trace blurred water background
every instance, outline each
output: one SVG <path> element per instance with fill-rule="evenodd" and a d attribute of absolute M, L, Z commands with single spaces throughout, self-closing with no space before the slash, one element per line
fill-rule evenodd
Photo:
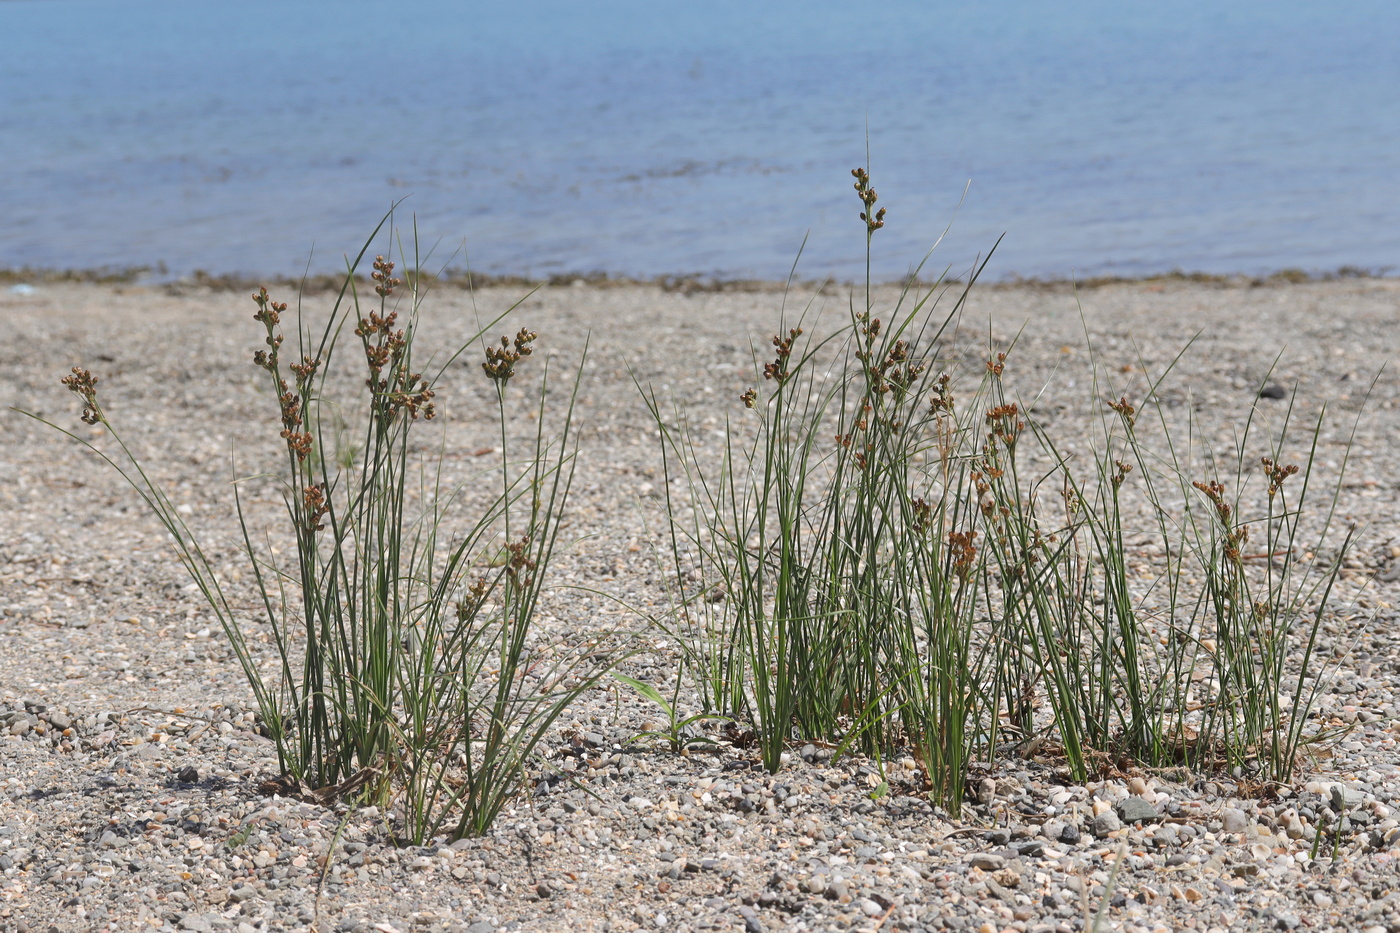
<path fill-rule="evenodd" d="M 163 264 L 169 277 L 193 272 L 276 274 L 335 270 L 396 198 L 427 240 L 458 268 L 539 276 L 593 272 L 782 279 L 809 230 L 802 277 L 860 275 L 864 236 L 848 171 L 870 158 L 889 224 L 877 237 L 876 275 L 898 277 L 953 223 L 931 264 L 961 272 L 1005 232 L 988 274 L 995 278 L 1150 274 L 1172 270 L 1264 274 L 1286 268 L 1386 270 L 1400 258 L 1400 18 L 1390 0 L 1265 0 L 928 2 L 524 0 L 506 4 L 435 0 L 300 2 L 295 0 L 3 0 L 0 11 L 7 46 L 0 58 L 0 267 L 89 268 Z"/>

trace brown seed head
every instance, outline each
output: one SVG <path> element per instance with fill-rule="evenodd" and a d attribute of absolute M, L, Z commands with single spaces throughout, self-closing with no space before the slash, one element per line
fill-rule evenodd
<path fill-rule="evenodd" d="M 94 426 L 102 420 L 101 410 L 96 397 L 97 392 L 96 387 L 97 379 L 88 370 L 77 367 L 73 367 L 69 376 L 62 377 L 61 384 L 68 388 L 83 400 L 84 408 L 80 417 L 83 422 Z"/>

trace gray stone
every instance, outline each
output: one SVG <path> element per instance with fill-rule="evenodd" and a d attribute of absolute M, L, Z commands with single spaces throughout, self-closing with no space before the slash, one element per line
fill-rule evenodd
<path fill-rule="evenodd" d="M 1057 838 L 1059 842 L 1070 845 L 1076 845 L 1080 843 L 1081 839 L 1081 833 L 1078 827 L 1071 823 L 1067 823 L 1060 831 Z"/>
<path fill-rule="evenodd" d="M 1366 801 L 1367 797 L 1365 793 L 1338 783 L 1333 783 L 1329 789 L 1329 793 L 1332 806 L 1335 810 L 1340 811 L 1359 806 Z"/>
<path fill-rule="evenodd" d="M 880 904 L 873 900 L 868 898 L 861 898 L 857 905 L 862 912 L 868 917 L 874 918 L 882 915 L 884 911 Z"/>
<path fill-rule="evenodd" d="M 975 868 L 985 871 L 997 871 L 1004 867 L 1005 863 L 1004 857 L 995 854 L 987 853 L 978 853 L 971 856 L 970 865 Z"/>
<path fill-rule="evenodd" d="M 1120 818 L 1114 810 L 1107 810 L 1094 817 L 1091 828 L 1094 835 L 1099 838 L 1103 838 L 1120 829 L 1122 825 Z"/>
<path fill-rule="evenodd" d="M 1221 811 L 1222 831 L 1232 833 L 1241 833 L 1245 831 L 1249 822 L 1248 815 L 1243 811 L 1236 808 L 1227 807 Z"/>
<path fill-rule="evenodd" d="M 1123 823 L 1138 823 L 1148 820 L 1158 819 L 1159 815 L 1155 806 L 1144 799 L 1136 796 L 1130 796 L 1115 803 L 1114 810 Z"/>

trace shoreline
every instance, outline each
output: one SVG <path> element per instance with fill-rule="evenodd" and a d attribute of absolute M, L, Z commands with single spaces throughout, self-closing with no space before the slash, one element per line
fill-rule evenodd
<path fill-rule="evenodd" d="M 56 268 L 27 266 L 0 268 L 0 287 L 73 283 L 159 287 L 197 287 L 217 291 L 243 292 L 261 286 L 302 288 L 309 293 L 337 291 L 344 282 L 344 275 L 317 274 L 304 277 L 277 275 L 260 277 L 245 273 L 210 273 L 201 269 L 182 276 L 169 276 L 158 267 L 138 266 L 119 268 Z M 1137 275 L 1098 275 L 1082 277 L 1024 277 L 1016 273 L 976 280 L 978 289 L 1040 288 L 1045 289 L 1093 289 L 1116 285 L 1186 283 L 1232 288 L 1309 284 L 1345 281 L 1400 281 L 1400 273 L 1344 265 L 1332 270 L 1311 271 L 1298 267 L 1284 267 L 1263 275 L 1175 270 Z M 787 285 L 785 281 L 677 273 L 638 277 L 598 272 L 560 273 L 539 277 L 501 273 L 451 271 L 433 277 L 433 284 L 465 288 L 571 286 L 599 288 L 658 287 L 665 291 L 698 292 L 781 292 Z M 797 278 L 792 285 L 810 288 L 823 284 L 845 289 L 861 284 L 853 280 Z M 913 281 L 922 286 L 964 283 L 960 276 L 948 276 L 938 281 L 921 277 Z M 908 283 L 908 278 L 880 279 L 872 284 L 882 288 Z M 357 273 L 357 281 L 368 282 L 368 274 Z"/>

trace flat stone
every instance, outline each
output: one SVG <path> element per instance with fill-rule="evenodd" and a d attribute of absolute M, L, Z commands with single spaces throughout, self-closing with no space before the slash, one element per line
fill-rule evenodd
<path fill-rule="evenodd" d="M 1117 802 L 1114 806 L 1114 811 L 1123 823 L 1138 823 L 1148 820 L 1158 819 L 1159 815 L 1155 806 L 1139 796 L 1130 796 Z"/>
<path fill-rule="evenodd" d="M 988 853 L 977 853 L 972 856 L 970 860 L 970 865 L 974 868 L 990 872 L 999 870 L 1003 868 L 1005 864 L 1005 860 L 1002 856 Z"/>
<path fill-rule="evenodd" d="M 1224 832 L 1235 833 L 1240 833 L 1245 831 L 1249 823 L 1248 816 L 1245 812 L 1236 808 L 1227 807 L 1222 810 L 1221 814 L 1222 828 Z"/>
<path fill-rule="evenodd" d="M 1094 817 L 1091 828 L 1094 835 L 1099 838 L 1103 838 L 1120 829 L 1122 825 L 1120 818 L 1114 810 L 1107 810 Z"/>

